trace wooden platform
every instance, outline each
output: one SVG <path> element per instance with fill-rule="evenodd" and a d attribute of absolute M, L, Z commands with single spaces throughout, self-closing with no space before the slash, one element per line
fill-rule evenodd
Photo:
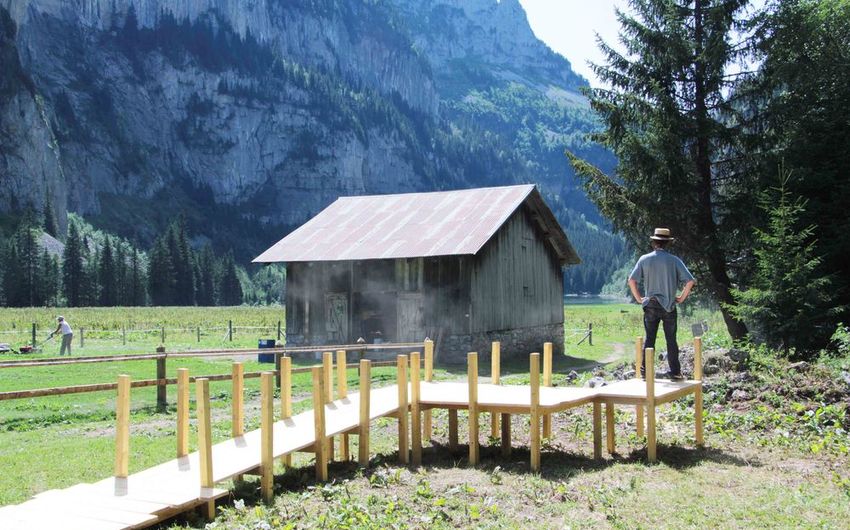
<path fill-rule="evenodd" d="M 284 362 L 281 410 L 285 419 L 274 422 L 273 373 L 265 372 L 261 379 L 261 429 L 243 433 L 241 363 L 234 363 L 233 438 L 211 445 L 208 380 L 201 378 L 197 381 L 198 444 L 202 451 L 186 454 L 188 434 L 188 373 L 183 369 L 178 386 L 177 454 L 186 455 L 127 476 L 129 445 L 129 376 L 119 376 L 116 430 L 116 476 L 96 483 L 46 491 L 21 504 L 0 508 L 0 529 L 49 529 L 112 530 L 147 527 L 201 505 L 211 518 L 215 500 L 229 493 L 214 486 L 247 473 L 259 472 L 264 498 L 272 498 L 273 460 L 303 451 L 316 453 L 317 478 L 327 480 L 327 457 L 333 454 L 333 437 L 343 435 L 343 454 L 348 456 L 348 435 L 360 435 L 359 460 L 363 466 L 369 462 L 369 423 L 385 416 L 399 419 L 399 460 L 405 465 L 411 456 L 414 467 L 421 462 L 422 440 L 431 438 L 431 409 L 449 409 L 449 445 L 457 447 L 457 410 L 469 410 L 469 464 L 478 463 L 479 415 L 488 412 L 492 420 L 491 436 L 501 438 L 503 456 L 511 451 L 511 415 L 528 415 L 531 429 L 530 457 L 532 471 L 540 470 L 541 438 L 551 436 L 551 414 L 589 404 L 593 406 L 594 456 L 601 457 L 602 424 L 601 409 L 605 404 L 608 452 L 614 452 L 614 405 L 635 405 L 638 435 L 644 434 L 643 413 L 647 418 L 647 456 L 651 463 L 655 458 L 655 407 L 694 393 L 696 442 L 702 444 L 702 380 L 681 381 L 653 380 L 651 360 L 648 364 L 649 381 L 632 379 L 597 388 L 551 387 L 551 343 L 544 348 L 542 386 L 539 353 L 530 355 L 530 385 L 499 385 L 498 343 L 494 343 L 492 372 L 494 384 L 478 384 L 478 354 L 470 352 L 467 382 L 433 382 L 433 343 L 425 341 L 425 381 L 420 376 L 419 353 L 397 357 L 398 384 L 371 390 L 369 361 L 360 360 L 360 393 L 347 394 L 345 352 L 337 352 L 337 400 L 333 400 L 332 355 L 325 352 L 322 367 L 313 367 L 313 403 L 326 403 L 321 407 L 291 417 L 291 377 L 289 361 Z"/>

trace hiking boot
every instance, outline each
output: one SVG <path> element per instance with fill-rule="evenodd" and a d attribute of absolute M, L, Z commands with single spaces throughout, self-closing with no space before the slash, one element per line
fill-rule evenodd
<path fill-rule="evenodd" d="M 665 374 L 665 377 L 671 380 L 672 381 L 683 381 L 685 380 L 684 376 L 680 373 L 681 374 L 673 374 L 669 372 Z"/>

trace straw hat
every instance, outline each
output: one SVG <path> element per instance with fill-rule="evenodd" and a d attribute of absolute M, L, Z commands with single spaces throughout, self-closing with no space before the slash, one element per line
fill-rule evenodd
<path fill-rule="evenodd" d="M 669 228 L 655 228 L 654 233 L 650 238 L 650 239 L 658 241 L 672 241 L 676 238 L 671 237 L 671 233 Z"/>

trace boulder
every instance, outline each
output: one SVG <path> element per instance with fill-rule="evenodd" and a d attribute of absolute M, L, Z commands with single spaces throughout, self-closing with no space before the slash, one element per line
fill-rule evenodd
<path fill-rule="evenodd" d="M 749 352 L 738 348 L 732 348 L 725 354 L 729 359 L 735 362 L 740 364 L 745 363 L 749 360 Z"/>
<path fill-rule="evenodd" d="M 594 388 L 605 386 L 608 383 L 602 377 L 598 376 L 594 376 L 585 383 L 585 387 Z"/>
<path fill-rule="evenodd" d="M 748 392 L 742 389 L 737 389 L 732 392 L 731 399 L 733 401 L 744 401 L 749 400 L 750 396 Z"/>
<path fill-rule="evenodd" d="M 804 372 L 808 371 L 810 367 L 810 363 L 803 361 L 798 361 L 800 362 L 791 363 L 788 367 L 789 370 L 797 372 Z"/>

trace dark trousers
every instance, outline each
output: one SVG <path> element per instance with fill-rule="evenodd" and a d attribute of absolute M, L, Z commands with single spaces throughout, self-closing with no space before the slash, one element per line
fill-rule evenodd
<path fill-rule="evenodd" d="M 651 299 L 649 303 L 643 308 L 644 314 L 645 339 L 644 348 L 644 361 L 642 367 L 642 375 L 645 371 L 646 361 L 646 348 L 655 348 L 656 338 L 660 322 L 662 323 L 667 346 L 667 354 L 669 369 L 672 375 L 677 375 L 681 374 L 681 368 L 679 360 L 679 348 L 677 342 L 677 311 L 675 307 L 672 312 L 667 312 L 655 299 Z"/>

